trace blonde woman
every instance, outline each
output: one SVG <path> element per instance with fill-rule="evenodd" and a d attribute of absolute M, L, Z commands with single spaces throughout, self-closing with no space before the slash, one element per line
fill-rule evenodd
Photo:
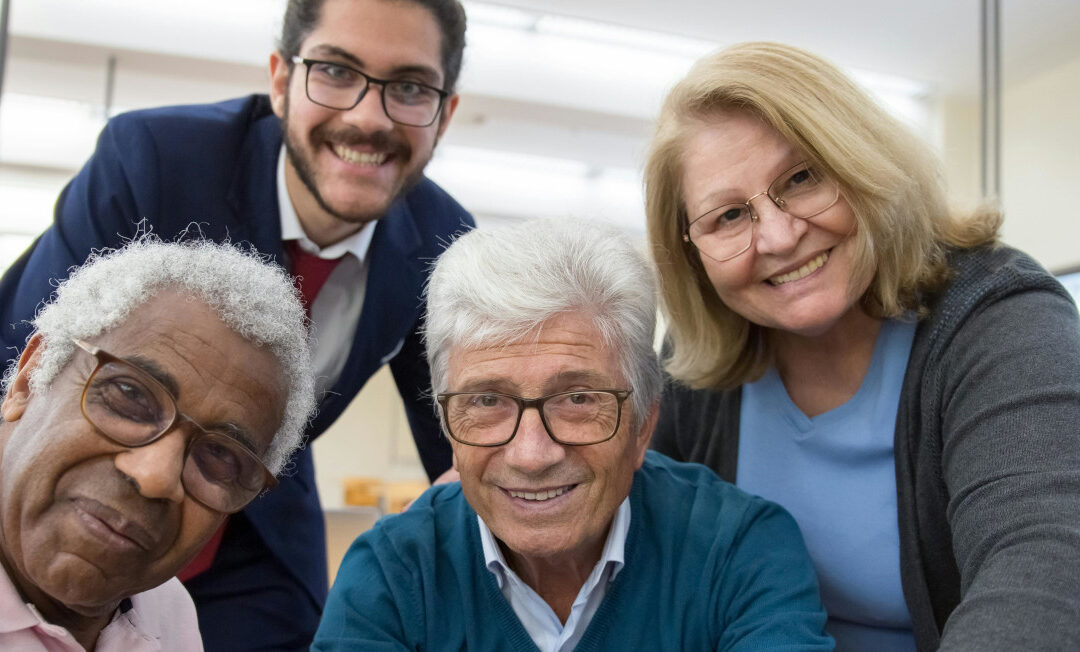
<path fill-rule="evenodd" d="M 817 570 L 839 650 L 961 650 L 1080 649 L 1080 328 L 1075 307 L 1061 286 L 1028 256 L 996 242 L 1001 215 L 989 210 L 959 216 L 948 209 L 936 161 L 923 144 L 831 64 L 805 51 L 778 44 L 747 42 L 705 58 L 673 89 L 662 110 L 646 171 L 647 230 L 659 269 L 668 327 L 666 368 L 671 377 L 653 446 L 674 458 L 705 463 L 731 482 L 785 505 L 799 522 Z"/>

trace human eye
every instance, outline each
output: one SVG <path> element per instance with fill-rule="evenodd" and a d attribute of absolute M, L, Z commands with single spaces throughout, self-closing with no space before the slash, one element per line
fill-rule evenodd
<path fill-rule="evenodd" d="M 161 405 L 152 390 L 135 376 L 107 370 L 96 375 L 87 395 L 87 401 L 106 411 L 113 416 L 129 421 L 141 423 L 156 423 L 161 420 Z"/>
<path fill-rule="evenodd" d="M 437 95 L 432 89 L 421 83 L 410 81 L 395 81 L 387 84 L 387 90 L 390 95 L 392 100 L 399 103 L 408 105 L 423 104 L 428 102 Z"/>
<path fill-rule="evenodd" d="M 337 85 L 351 85 L 357 83 L 360 76 L 358 72 L 346 66 L 336 64 L 328 62 L 314 62 L 311 67 L 311 73 L 317 81 Z"/>
<path fill-rule="evenodd" d="M 820 186 L 822 177 L 812 166 L 804 163 L 784 174 L 776 183 L 773 194 L 780 197 L 798 195 L 815 189 Z"/>
<path fill-rule="evenodd" d="M 474 411 L 491 411 L 503 408 L 510 402 L 506 397 L 496 394 L 488 393 L 470 394 L 467 403 L 467 409 Z"/>
<path fill-rule="evenodd" d="M 196 445 L 192 447 L 191 455 L 202 476 L 214 484 L 231 484 L 245 476 L 243 472 L 245 456 L 241 455 L 234 447 L 217 438 L 205 437 L 198 441 Z"/>
<path fill-rule="evenodd" d="M 563 419 L 592 414 L 598 407 L 604 394 L 599 392 L 589 391 L 577 391 L 559 394 L 551 397 L 545 404 L 546 411 L 553 416 Z"/>
<path fill-rule="evenodd" d="M 692 235 L 698 237 L 716 234 L 721 235 L 725 232 L 735 229 L 750 218 L 748 207 L 743 204 L 731 204 L 711 211 L 694 222 L 692 226 Z"/>

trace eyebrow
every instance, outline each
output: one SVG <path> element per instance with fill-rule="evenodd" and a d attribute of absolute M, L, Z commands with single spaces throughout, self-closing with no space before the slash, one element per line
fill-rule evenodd
<path fill-rule="evenodd" d="M 688 216 L 691 220 L 712 212 L 722 207 L 734 204 L 743 204 L 748 196 L 742 200 L 734 199 L 720 201 L 718 198 L 731 195 L 739 191 L 731 187 L 712 190 L 699 202 L 700 208 L 695 209 L 696 214 Z M 793 147 L 774 163 L 774 172 L 769 183 L 773 183 L 779 175 L 799 163 L 808 159 Z"/>
<path fill-rule="evenodd" d="M 615 384 L 608 376 L 590 370 L 574 370 L 560 372 L 554 376 L 545 380 L 543 394 L 556 393 L 567 390 L 556 388 L 578 383 L 589 385 L 589 389 L 603 389 L 614 388 L 607 386 Z M 512 393 L 516 391 L 517 384 L 504 377 L 489 377 L 470 380 L 463 385 L 459 392 L 473 392 L 494 391 L 502 393 Z"/>
<path fill-rule="evenodd" d="M 417 74 L 425 78 L 425 83 L 441 88 L 442 74 L 429 66 L 418 64 L 397 66 L 390 71 L 389 78 L 395 78 L 409 74 Z M 363 61 L 348 51 L 340 47 L 327 44 L 321 44 L 314 47 L 309 54 L 318 57 L 334 57 L 346 60 L 354 66 L 361 69 L 365 67 Z"/>
<path fill-rule="evenodd" d="M 180 391 L 179 386 L 175 378 L 159 364 L 152 359 L 137 354 L 122 359 L 138 368 L 151 376 L 169 390 L 175 400 L 180 399 Z"/>

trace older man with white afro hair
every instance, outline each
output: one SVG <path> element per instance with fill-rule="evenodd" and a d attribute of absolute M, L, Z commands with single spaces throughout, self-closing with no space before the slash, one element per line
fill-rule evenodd
<path fill-rule="evenodd" d="M 117 250 L 95 253 L 62 284 L 33 320 L 34 331 L 20 357 L 4 376 L 0 451 L 0 649 L 135 650 L 154 640 L 165 649 L 202 649 L 194 606 L 175 576 L 224 525 L 226 519 L 271 486 L 299 445 L 315 401 L 304 311 L 290 275 L 259 254 L 207 241 L 164 242 L 145 234 Z"/>

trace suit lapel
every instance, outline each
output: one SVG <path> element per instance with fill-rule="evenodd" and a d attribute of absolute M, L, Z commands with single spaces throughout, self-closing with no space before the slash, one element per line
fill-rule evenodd
<path fill-rule="evenodd" d="M 258 105 L 251 110 L 262 115 L 253 116 L 252 126 L 245 142 L 227 200 L 234 210 L 236 221 L 229 234 L 233 242 L 250 242 L 258 251 L 274 256 L 279 263 L 283 262 L 281 236 L 280 213 L 277 197 L 277 163 L 282 141 L 280 121 L 269 110 L 268 100 L 264 100 L 265 106 Z"/>

